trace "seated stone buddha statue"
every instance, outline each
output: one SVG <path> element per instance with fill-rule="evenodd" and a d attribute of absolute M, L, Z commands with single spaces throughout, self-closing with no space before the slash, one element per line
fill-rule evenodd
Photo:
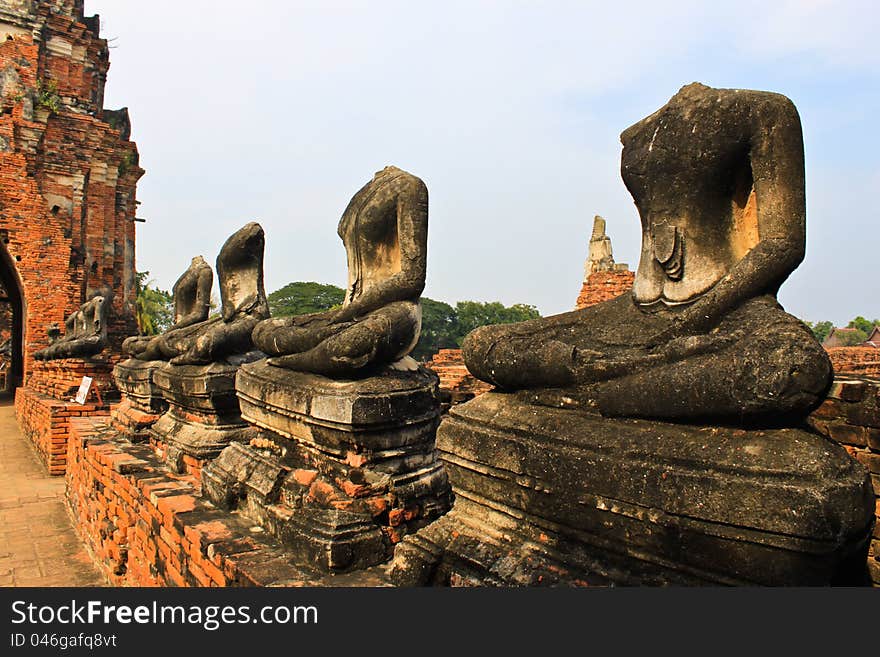
<path fill-rule="evenodd" d="M 92 356 L 102 351 L 107 345 L 107 325 L 112 303 L 112 292 L 107 286 L 93 293 L 87 301 L 65 319 L 65 334 L 45 348 L 34 352 L 34 358 L 38 360 L 51 360 L 63 358 L 76 358 Z"/>
<path fill-rule="evenodd" d="M 166 332 L 176 331 L 204 321 L 208 318 L 210 307 L 210 296 L 213 283 L 213 273 L 210 266 L 201 256 L 195 256 L 188 269 L 178 278 L 172 289 L 174 312 L 174 323 Z M 145 351 L 150 350 L 153 354 L 158 348 L 159 336 L 133 336 L 126 339 L 122 345 L 123 352 L 131 356 L 137 356 Z"/>
<path fill-rule="evenodd" d="M 830 360 L 807 327 L 780 307 L 775 294 L 805 255 L 805 195 L 803 141 L 799 115 L 790 100 L 779 94 L 747 90 L 714 89 L 695 82 L 682 88 L 664 107 L 622 132 L 621 174 L 641 217 L 643 245 L 632 293 L 584 309 L 522 323 L 482 327 L 468 335 L 463 345 L 465 363 L 473 374 L 503 390 L 520 391 L 537 403 L 593 409 L 604 415 L 680 420 L 759 421 L 781 422 L 807 414 L 821 400 L 831 380 Z"/>
<path fill-rule="evenodd" d="M 427 188 L 420 179 L 395 167 L 389 166 L 375 174 L 374 178 L 354 195 L 340 219 L 338 233 L 346 249 L 348 265 L 348 286 L 343 306 L 338 309 L 293 317 L 268 319 L 259 324 L 252 335 L 256 347 L 271 356 L 267 363 L 280 367 L 330 376 L 358 376 L 404 358 L 412 349 L 418 339 L 421 323 L 420 295 L 425 285 L 427 242 Z"/>
<path fill-rule="evenodd" d="M 259 321 L 270 316 L 263 281 L 263 259 L 265 239 L 263 230 L 259 224 L 251 222 L 229 237 L 222 247 L 216 262 L 221 298 L 221 315 L 166 332 L 150 342 L 136 357 L 141 360 L 169 360 L 173 364 L 209 364 L 230 355 L 246 353 L 252 349 L 251 333 Z M 204 286 L 204 279 L 197 284 Z M 192 312 L 204 312 L 197 308 Z M 205 275 L 201 269 L 200 277 Z"/>

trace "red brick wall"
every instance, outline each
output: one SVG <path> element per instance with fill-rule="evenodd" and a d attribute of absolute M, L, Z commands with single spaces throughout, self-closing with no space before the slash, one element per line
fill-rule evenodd
<path fill-rule="evenodd" d="M 492 389 L 491 385 L 475 378 L 467 369 L 464 363 L 461 349 L 440 349 L 425 366 L 435 372 L 440 380 L 440 388 L 444 410 L 448 409 L 449 405 L 466 401 Z"/>
<path fill-rule="evenodd" d="M 852 347 L 826 347 L 834 369 L 835 374 L 849 374 L 875 377 L 880 376 L 880 348 L 854 346 Z"/>
<path fill-rule="evenodd" d="M 131 445 L 105 439 L 115 437 L 113 430 L 100 420 L 81 419 L 72 421 L 68 449 L 67 501 L 75 520 L 75 526 L 92 554 L 96 563 L 114 585 L 155 586 L 263 586 L 341 585 L 332 575 L 325 575 L 291 563 L 281 548 L 270 539 L 251 531 L 251 523 L 234 514 L 220 511 L 199 497 L 198 484 L 193 475 L 171 475 L 148 444 Z M 382 585 L 376 574 L 365 573 L 346 580 L 345 585 Z"/>
<path fill-rule="evenodd" d="M 135 145 L 104 120 L 103 93 L 109 61 L 107 42 L 95 35 L 97 23 L 84 18 L 77 2 L 38 2 L 32 11 L 26 3 L 13 3 L 0 8 L 0 23 L 27 28 L 32 32 L 0 41 L 0 74 L 3 84 L 0 106 L 0 235 L 24 300 L 23 344 L 25 377 L 32 369 L 32 352 L 47 345 L 46 326 L 55 322 L 63 329 L 65 318 L 83 303 L 89 291 L 107 285 L 114 291 L 114 319 L 110 326 L 111 339 L 117 346 L 125 336 L 136 332 L 134 320 L 134 225 L 136 182 L 142 174 Z M 39 104 L 39 85 L 54 85 L 60 107 L 54 114 Z"/>
<path fill-rule="evenodd" d="M 850 454 L 864 465 L 870 472 L 875 494 L 877 519 L 868 558 L 868 569 L 875 586 L 880 586 L 880 381 L 854 378 L 837 378 L 834 383 L 825 402 L 809 417 L 809 423 L 813 428 L 844 446 Z"/>
<path fill-rule="evenodd" d="M 591 273 L 584 283 L 576 302 L 576 309 L 588 307 L 617 297 L 627 292 L 632 288 L 634 280 L 634 272 L 628 271 L 602 271 Z"/>
<path fill-rule="evenodd" d="M 113 366 L 122 358 L 117 356 L 106 360 L 58 359 L 47 361 L 35 361 L 27 387 L 33 391 L 66 402 L 76 394 L 84 376 L 92 378 L 88 399 L 97 400 L 100 396 L 101 402 L 119 398 L 112 377 Z"/>
<path fill-rule="evenodd" d="M 32 443 L 46 466 L 50 475 L 65 475 L 67 463 L 67 443 L 69 438 L 70 420 L 76 417 L 105 416 L 109 414 L 109 406 L 93 404 L 80 405 L 52 398 L 25 387 L 19 387 L 15 393 L 15 407 L 17 421 L 24 437 Z"/>

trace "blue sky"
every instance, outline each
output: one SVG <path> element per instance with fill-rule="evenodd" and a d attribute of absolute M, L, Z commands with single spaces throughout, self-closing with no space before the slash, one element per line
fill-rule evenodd
<path fill-rule="evenodd" d="M 880 10 L 868 2 L 513 2 L 345 2 L 154 0 L 148 3 L 86 0 L 86 13 L 98 13 L 112 48 L 106 107 L 128 106 L 145 174 L 139 186 L 138 265 L 167 289 L 198 253 L 212 263 L 224 239 L 249 220 L 259 221 L 267 232 L 266 291 L 299 279 L 346 285 L 345 256 L 335 226 L 351 195 L 384 165 L 394 164 L 421 177 L 429 187 L 430 204 L 427 296 L 452 303 L 466 299 L 534 304 L 546 315 L 571 309 L 579 289 L 593 215 L 606 216 L 617 260 L 637 265 L 640 234 L 637 212 L 619 176 L 619 132 L 664 104 L 683 85 L 696 80 L 711 86 L 771 90 L 790 96 L 802 116 L 807 166 L 808 258 L 783 287 L 779 301 L 799 318 L 844 323 L 857 314 L 880 318 L 875 262 L 880 239 L 877 204 L 871 193 L 880 190 L 880 140 L 874 118 L 880 115 Z"/>

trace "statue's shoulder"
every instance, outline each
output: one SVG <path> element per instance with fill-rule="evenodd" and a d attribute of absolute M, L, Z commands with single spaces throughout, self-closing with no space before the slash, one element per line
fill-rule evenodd
<path fill-rule="evenodd" d="M 740 117 L 753 119 L 762 123 L 768 121 L 799 122 L 799 116 L 796 106 L 790 98 L 781 93 L 748 89 L 716 89 L 706 87 L 714 102 L 710 103 L 710 107 L 714 106 L 715 111 L 733 118 Z"/>

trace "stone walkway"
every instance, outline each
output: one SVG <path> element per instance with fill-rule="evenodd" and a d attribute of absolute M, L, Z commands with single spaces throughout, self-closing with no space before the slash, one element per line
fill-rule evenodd
<path fill-rule="evenodd" d="M 35 586 L 40 587 L 63 586 L 105 586 L 105 581 L 93 565 L 74 530 L 64 504 L 65 481 L 63 477 L 50 477 L 34 452 L 21 434 L 16 422 L 12 398 L 4 397 L 0 399 L 0 586 Z"/>

